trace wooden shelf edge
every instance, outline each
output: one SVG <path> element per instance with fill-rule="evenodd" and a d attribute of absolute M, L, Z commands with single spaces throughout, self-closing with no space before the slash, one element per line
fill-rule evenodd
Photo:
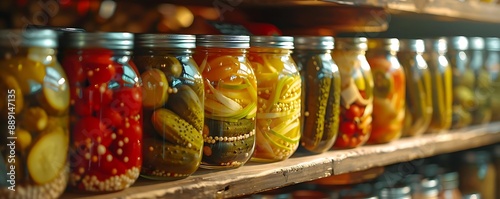
<path fill-rule="evenodd" d="M 250 194 L 276 188 L 339 174 L 362 170 L 406 161 L 488 145 L 500 142 L 500 122 L 477 126 L 464 129 L 450 131 L 446 134 L 426 135 L 415 138 L 405 138 L 386 144 L 365 146 L 354 149 L 331 151 L 320 154 L 313 154 L 297 153 L 289 159 L 281 162 L 263 164 L 257 163 L 248 163 L 240 168 L 228 170 L 205 170 L 201 169 L 191 176 L 185 179 L 169 182 L 153 181 L 140 179 L 130 188 L 120 192 L 98 195 L 82 195 L 71 193 L 65 193 L 62 198 L 90 198 L 94 199 L 125 198 L 224 198 Z"/>

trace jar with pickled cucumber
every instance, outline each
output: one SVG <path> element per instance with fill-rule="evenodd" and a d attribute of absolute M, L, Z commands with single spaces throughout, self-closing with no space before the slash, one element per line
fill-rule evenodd
<path fill-rule="evenodd" d="M 253 70 L 247 58 L 247 50 L 249 47 L 249 36 L 227 35 L 199 35 L 196 42 L 197 46 L 196 50 L 193 56 L 201 71 L 204 82 L 205 97 L 204 106 L 204 124 L 202 133 L 204 142 L 202 160 L 200 167 L 210 169 L 215 169 L 234 168 L 239 167 L 246 163 L 252 156 L 255 146 L 256 138 L 255 134 L 258 97 L 257 96 L 257 80 Z"/>
<path fill-rule="evenodd" d="M 79 192 L 110 192 L 122 190 L 132 185 L 139 176 L 142 162 L 142 134 L 143 130 L 142 101 L 142 90 L 138 71 L 131 59 L 133 47 L 133 34 L 127 33 L 67 33 L 63 39 L 65 43 L 65 52 L 63 60 L 63 67 L 69 77 L 71 114 L 71 131 L 72 139 L 70 155 L 71 161 L 70 185 L 73 190 Z"/>
<path fill-rule="evenodd" d="M 2 138 L 0 142 L 0 170 L 3 179 L 0 183 L 0 198 L 58 198 L 66 188 L 69 171 L 69 160 L 67 156 L 69 149 L 69 116 L 70 90 L 67 77 L 56 58 L 58 44 L 57 39 L 57 33 L 51 30 L 0 30 L 0 123 Z"/>
<path fill-rule="evenodd" d="M 303 81 L 302 88 L 302 104 L 303 126 L 302 131 L 301 146 L 312 152 L 321 153 L 330 149 L 337 139 L 339 122 L 340 102 L 340 89 L 341 81 L 338 67 L 333 60 L 331 56 L 331 51 L 334 46 L 334 41 L 333 37 L 321 36 L 304 36 L 302 37 L 295 37 L 295 50 L 293 57 L 297 64 Z"/>
<path fill-rule="evenodd" d="M 467 38 L 462 36 L 458 36 L 449 38 L 447 57 L 452 68 L 453 99 L 452 108 L 452 123 L 451 128 L 455 129 L 465 127 L 471 124 L 473 119 L 471 112 L 477 107 L 477 103 L 475 99 L 474 89 L 475 79 L 475 74 L 469 64 L 470 60 L 470 56 L 467 51 L 469 48 L 469 44 Z"/>
<path fill-rule="evenodd" d="M 432 114 L 431 121 L 426 132 L 431 133 L 438 133 L 443 131 L 449 129 L 451 125 L 452 115 L 452 72 L 451 67 L 446 56 L 447 48 L 447 40 L 444 38 L 440 38 L 436 39 L 429 39 L 425 40 L 426 44 L 425 43 L 426 50 L 423 55 L 426 62 L 427 63 L 431 78 Z"/>
<path fill-rule="evenodd" d="M 141 75 L 143 96 L 142 101 L 144 120 L 144 136 L 142 148 L 143 154 L 143 165 L 141 169 L 141 176 L 151 179 L 160 180 L 173 180 L 188 177 L 197 170 L 201 162 L 203 142 L 202 134 L 204 117 L 203 103 L 204 99 L 204 90 L 203 81 L 197 65 L 192 57 L 192 51 L 195 47 L 195 35 L 141 34 L 137 34 L 135 38 L 135 47 L 133 59 Z"/>
<path fill-rule="evenodd" d="M 400 50 L 397 55 L 400 62 L 404 70 L 406 78 L 406 98 L 405 115 L 403 131 L 403 136 L 418 136 L 423 134 L 427 130 L 432 118 L 432 106 L 431 75 L 426 62 L 422 56 L 425 50 L 425 45 L 423 40 L 419 39 L 404 39 L 400 41 Z"/>
<path fill-rule="evenodd" d="M 387 143 L 398 139 L 402 136 L 403 123 L 405 115 L 405 97 L 406 93 L 405 86 L 405 75 L 396 54 L 399 49 L 399 39 L 388 38 L 386 39 L 368 39 L 368 50 L 366 56 L 372 72 L 374 81 L 374 90 L 372 131 L 368 143 L 374 144 L 383 143 Z"/>
<path fill-rule="evenodd" d="M 337 149 L 352 148 L 360 146 L 366 143 L 371 134 L 372 128 L 373 96 L 373 91 L 374 83 L 370 67 L 365 55 L 367 48 L 367 39 L 362 37 L 356 38 L 335 38 L 335 48 L 332 52 L 332 56 L 338 66 L 341 77 L 340 112 L 340 118 L 339 135 L 333 147 Z"/>
<path fill-rule="evenodd" d="M 490 107 L 491 101 L 492 87 L 492 83 L 489 71 L 485 64 L 485 42 L 483 38 L 479 37 L 468 37 L 469 46 L 470 60 L 469 66 L 474 73 L 475 77 L 474 90 L 473 89 L 476 106 L 472 111 L 472 124 L 474 125 L 487 123 L 491 120 L 492 110 Z"/>
<path fill-rule="evenodd" d="M 256 140 L 255 149 L 251 160 L 258 162 L 269 162 L 285 160 L 295 152 L 299 144 L 301 136 L 301 98 L 302 82 L 300 74 L 294 61 L 291 56 L 291 51 L 293 48 L 293 37 L 281 36 L 252 36 L 250 39 L 250 48 L 248 54 L 248 58 L 257 79 L 257 96 L 256 133 Z"/>
<path fill-rule="evenodd" d="M 500 98 L 500 73 L 499 75 L 500 69 L 500 38 L 490 37 L 485 38 L 486 54 L 485 62 L 485 66 L 489 74 L 490 79 L 491 83 L 490 89 L 491 93 L 490 100 L 490 106 L 491 110 L 500 110 L 500 100 L 496 100 Z M 500 121 L 500 111 L 492 111 L 491 121 Z"/>

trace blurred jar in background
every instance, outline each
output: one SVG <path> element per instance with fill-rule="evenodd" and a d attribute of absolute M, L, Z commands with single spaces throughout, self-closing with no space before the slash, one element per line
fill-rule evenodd
<path fill-rule="evenodd" d="M 499 74 L 500 70 L 500 39 L 498 38 L 490 37 L 485 39 L 486 53 L 485 66 L 489 74 L 491 82 L 491 88 L 490 86 L 491 91 L 490 102 L 491 102 L 490 107 L 491 110 L 500 110 L 500 95 L 500 78 Z M 500 121 L 500 111 L 492 111 L 492 115 L 491 120 L 494 121 Z"/>
<path fill-rule="evenodd" d="M 441 187 L 440 198 L 443 199 L 460 199 L 462 196 L 461 192 L 458 187 L 459 187 L 459 177 L 457 172 L 449 172 L 443 174 L 439 176 Z"/>
<path fill-rule="evenodd" d="M 485 42 L 483 38 L 479 37 L 468 37 L 469 46 L 470 60 L 469 67 L 473 70 L 475 75 L 474 94 L 476 105 L 472 112 L 472 118 L 473 116 L 472 124 L 482 124 L 487 123 L 491 120 L 492 110 L 490 105 L 491 103 L 492 88 L 491 79 L 488 69 L 485 64 Z"/>
<path fill-rule="evenodd" d="M 374 90 L 372 131 L 368 143 L 374 144 L 391 142 L 400 138 L 402 134 L 403 123 L 405 115 L 405 74 L 395 54 L 399 51 L 399 43 L 398 39 L 368 39 L 368 50 L 366 56 L 372 71 L 374 82 Z"/>
<path fill-rule="evenodd" d="M 485 151 L 468 151 L 463 154 L 463 164 L 459 167 L 460 186 L 459 186 L 462 193 L 478 193 L 484 198 L 496 198 L 496 171 L 494 165 L 492 164 L 491 157 L 489 153 Z"/>
<path fill-rule="evenodd" d="M 336 38 L 335 43 L 335 48 L 332 52 L 333 58 L 338 65 L 341 77 L 341 83 L 340 118 L 339 135 L 337 140 L 333 147 L 339 149 L 350 148 L 354 148 L 365 144 L 370 136 L 372 128 L 373 98 L 373 78 L 370 67 L 366 59 L 365 54 L 367 47 L 367 38 Z"/>
<path fill-rule="evenodd" d="M 432 110 L 431 75 L 427 64 L 422 55 L 425 50 L 424 41 L 419 39 L 405 39 L 400 41 L 400 50 L 397 55 L 400 62 L 405 72 L 406 80 L 406 109 L 403 132 L 403 136 L 418 136 L 423 134 L 427 130 L 432 118 Z"/>
<path fill-rule="evenodd" d="M 427 132 L 432 133 L 436 133 L 450 128 L 452 119 L 452 70 L 450 65 L 446 56 L 447 48 L 447 40 L 443 38 L 436 39 L 430 39 L 426 40 L 426 52 L 423 54 L 427 64 L 431 75 L 432 99 L 432 108 L 433 106 L 432 118 L 428 128 Z"/>
<path fill-rule="evenodd" d="M 468 54 L 469 44 L 466 37 L 459 36 L 449 38 L 448 49 L 447 55 L 452 68 L 453 94 L 452 119 L 452 124 L 451 128 L 460 128 L 465 127 L 471 124 L 473 119 L 471 113 L 477 106 L 474 93 L 475 75 L 469 64 L 470 60 L 470 55 Z"/>
<path fill-rule="evenodd" d="M 411 191 L 410 187 L 406 186 L 393 186 L 395 187 L 390 187 L 381 189 L 379 193 L 379 198 L 382 199 L 411 199 L 410 191 Z"/>

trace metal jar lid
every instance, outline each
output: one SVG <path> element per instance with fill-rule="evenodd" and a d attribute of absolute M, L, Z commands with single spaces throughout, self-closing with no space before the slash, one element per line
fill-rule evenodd
<path fill-rule="evenodd" d="M 135 38 L 134 44 L 136 48 L 172 48 L 187 49 L 191 49 L 196 47 L 196 36 L 192 35 L 172 34 L 135 34 L 134 38 Z"/>
<path fill-rule="evenodd" d="M 420 39 L 401 39 L 400 42 L 400 51 L 407 51 L 416 52 L 420 53 L 425 52 L 425 45 L 424 40 Z"/>
<path fill-rule="evenodd" d="M 7 29 L 5 30 L 0 30 L 0 46 L 4 48 L 11 48 L 16 49 L 19 47 L 35 47 L 54 48 L 58 48 L 58 36 L 57 32 L 53 30 L 43 29 L 38 30 L 34 29 L 22 30 Z"/>
<path fill-rule="evenodd" d="M 134 35 L 131 33 L 114 32 L 104 33 L 88 33 L 76 32 L 74 33 L 68 33 L 64 35 L 64 47 L 69 48 L 104 48 L 122 50 L 128 50 L 133 49 L 134 45 Z"/>
<path fill-rule="evenodd" d="M 478 193 L 467 193 L 469 194 L 464 194 L 462 197 L 462 199 L 481 199 L 481 195 Z"/>
<path fill-rule="evenodd" d="M 448 42 L 447 38 L 441 37 L 442 38 L 430 39 L 426 39 L 424 40 L 426 49 L 426 51 L 434 51 L 444 53 L 446 53 L 448 49 Z"/>
<path fill-rule="evenodd" d="M 487 37 L 489 38 L 485 38 L 486 50 L 493 51 L 500 51 L 500 39 L 495 37 Z"/>
<path fill-rule="evenodd" d="M 251 36 L 250 39 L 250 46 L 255 47 L 269 47 L 285 49 L 293 49 L 294 47 L 294 38 L 289 36 Z"/>
<path fill-rule="evenodd" d="M 466 37 L 462 36 L 455 36 L 457 37 L 453 37 L 449 38 L 449 44 L 448 42 L 449 49 L 460 50 L 468 50 L 469 46 L 468 39 Z"/>
<path fill-rule="evenodd" d="M 368 41 L 368 49 L 371 50 L 382 50 L 395 51 L 399 51 L 399 40 L 395 38 L 369 38 Z"/>
<path fill-rule="evenodd" d="M 346 50 L 361 50 L 365 51 L 368 49 L 367 42 L 367 38 L 363 37 L 343 38 L 337 38 L 339 37 L 335 38 L 335 49 Z"/>
<path fill-rule="evenodd" d="M 443 188 L 443 189 L 448 190 L 454 189 L 458 188 L 459 181 L 457 172 L 447 172 L 449 173 L 445 173 L 440 176 L 440 181 Z"/>
<path fill-rule="evenodd" d="M 469 49 L 474 50 L 484 50 L 485 46 L 485 42 L 483 38 L 479 37 L 469 37 L 468 40 L 469 45 Z"/>
<path fill-rule="evenodd" d="M 334 38 L 329 36 L 296 36 L 298 37 L 294 37 L 294 41 L 295 49 L 308 50 L 332 50 L 334 47 Z"/>
<path fill-rule="evenodd" d="M 385 198 L 390 199 L 394 198 L 403 199 L 410 199 L 410 191 L 411 191 L 410 187 L 406 186 L 403 186 L 399 187 L 385 188 L 380 191 L 380 198 Z"/>
<path fill-rule="evenodd" d="M 196 38 L 196 46 L 207 47 L 229 48 L 240 48 L 244 49 L 249 48 L 249 44 L 250 38 L 249 36 L 237 35 L 198 35 Z"/>
<path fill-rule="evenodd" d="M 432 179 L 426 178 L 421 181 L 422 193 L 426 196 L 428 196 L 437 197 L 439 193 L 439 183 L 437 179 Z"/>

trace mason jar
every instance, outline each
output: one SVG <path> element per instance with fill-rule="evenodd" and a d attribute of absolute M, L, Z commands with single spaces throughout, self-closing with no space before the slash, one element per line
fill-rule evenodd
<path fill-rule="evenodd" d="M 257 81 L 253 70 L 247 58 L 247 50 L 249 47 L 249 36 L 225 35 L 199 35 L 197 38 L 197 48 L 193 56 L 198 65 L 203 77 L 205 93 L 203 138 L 204 142 L 201 167 L 211 169 L 233 168 L 242 166 L 250 159 L 254 151 L 256 136 L 255 137 L 256 119 L 258 98 L 257 95 Z"/>
<path fill-rule="evenodd" d="M 367 59 L 372 71 L 374 82 L 374 90 L 372 131 L 368 143 L 374 144 L 381 143 L 387 143 L 398 139 L 402 136 L 403 123 L 405 115 L 405 74 L 395 54 L 399 51 L 399 39 L 391 39 L 369 39 L 368 44 Z"/>
<path fill-rule="evenodd" d="M 142 90 L 138 71 L 131 59 L 133 47 L 133 33 L 68 33 L 63 40 L 65 44 L 65 52 L 63 60 L 63 66 L 68 76 L 68 81 L 70 86 L 71 106 L 72 149 L 70 153 L 71 163 L 70 183 L 71 188 L 79 192 L 110 192 L 122 190 L 132 185 L 139 176 L 142 162 L 142 134 L 143 130 L 142 101 Z"/>
<path fill-rule="evenodd" d="M 470 123 L 474 125 L 487 123 L 491 120 L 492 110 L 490 106 L 491 102 L 491 95 L 493 90 L 492 83 L 489 70 L 485 64 L 485 42 L 483 38 L 479 37 L 472 37 L 468 38 L 469 45 L 470 61 L 469 66 L 475 74 L 474 91 L 473 89 L 476 106 L 472 111 L 472 123 Z"/>
<path fill-rule="evenodd" d="M 419 39 L 405 39 L 400 41 L 400 50 L 397 55 L 400 62 L 405 72 L 406 80 L 406 102 L 405 111 L 406 109 L 403 131 L 403 136 L 418 136 L 423 134 L 427 130 L 432 118 L 432 92 L 431 75 L 426 62 L 422 55 L 425 50 L 425 45 L 423 40 Z"/>
<path fill-rule="evenodd" d="M 251 160 L 259 162 L 269 162 L 285 160 L 295 152 L 298 146 L 301 136 L 301 97 L 302 83 L 300 74 L 294 61 L 291 56 L 291 51 L 293 48 L 293 37 L 281 36 L 252 36 L 250 39 L 250 47 L 248 57 L 257 79 L 257 99 L 258 97 L 256 120 L 256 143 L 254 152 Z"/>
<path fill-rule="evenodd" d="M 426 44 L 426 51 L 424 54 L 424 58 L 428 66 L 431 76 L 432 94 L 431 92 L 432 100 L 432 118 L 427 131 L 429 133 L 438 133 L 447 130 L 451 127 L 452 115 L 452 74 L 452 70 L 450 65 L 446 56 L 447 49 L 447 40 L 444 38 L 439 38 L 435 39 L 429 39 L 425 40 Z"/>
<path fill-rule="evenodd" d="M 57 38 L 57 33 L 51 30 L 0 30 L 0 126 L 2 134 L 0 153 L 1 159 L 0 163 L 3 179 L 0 183 L 0 197 L 15 198 L 58 198 L 65 190 L 67 183 L 69 164 L 67 156 L 69 149 L 69 116 L 70 90 L 67 77 L 56 58 L 58 45 Z"/>
<path fill-rule="evenodd" d="M 500 100 L 494 100 L 500 98 L 500 78 L 499 74 L 500 70 L 500 39 L 493 37 L 485 38 L 486 54 L 485 62 L 485 66 L 489 74 L 490 79 L 491 83 L 490 89 L 491 93 L 490 100 L 490 110 L 500 110 Z M 500 111 L 492 111 L 491 121 L 500 121 Z"/>
<path fill-rule="evenodd" d="M 470 66 L 470 55 L 468 54 L 469 44 L 466 37 L 459 36 L 457 37 L 453 37 L 449 39 L 447 56 L 452 68 L 453 95 L 452 116 L 452 124 L 451 128 L 455 129 L 465 127 L 472 123 L 472 111 L 477 107 L 477 103 L 475 99 L 474 92 L 475 76 L 474 72 Z"/>
<path fill-rule="evenodd" d="M 304 36 L 300 37 L 295 37 L 295 49 L 293 57 L 297 64 L 303 81 L 302 88 L 302 102 L 303 126 L 302 131 L 301 146 L 309 151 L 316 153 L 321 153 L 330 149 L 334 143 L 337 137 L 339 123 L 340 83 L 340 74 L 337 66 L 331 56 L 331 51 L 334 46 L 334 41 L 333 37 L 323 37 Z"/>
<path fill-rule="evenodd" d="M 338 66 L 341 78 L 340 110 L 340 121 L 338 138 L 333 147 L 337 149 L 354 148 L 365 144 L 370 136 L 372 128 L 373 96 L 373 90 L 374 84 L 370 66 L 365 55 L 367 48 L 367 39 L 362 37 L 357 38 L 335 38 L 335 48 L 332 52 L 333 59 Z"/>
<path fill-rule="evenodd" d="M 410 194 L 411 190 L 410 187 L 406 186 L 393 186 L 395 187 L 384 188 L 380 190 L 379 194 L 379 198 L 382 199 L 410 199 L 412 198 Z"/>
<path fill-rule="evenodd" d="M 441 192 L 440 190 L 439 198 L 446 199 L 460 199 L 462 198 L 462 194 L 460 190 L 459 189 L 459 176 L 457 172 L 449 172 L 443 174 L 439 176 L 440 180 Z"/>
<path fill-rule="evenodd" d="M 493 164 L 491 159 L 491 155 L 486 151 L 468 151 L 462 155 L 463 159 L 462 163 L 459 168 L 459 187 L 462 193 L 478 193 L 484 198 L 496 198 L 496 170 Z"/>
<path fill-rule="evenodd" d="M 135 39 L 135 47 L 133 59 L 141 75 L 143 94 L 143 99 L 142 103 L 144 119 L 144 137 L 142 149 L 143 153 L 143 165 L 141 169 L 141 176 L 151 179 L 160 180 L 171 180 L 188 177 L 197 170 L 201 162 L 203 142 L 202 134 L 204 117 L 203 103 L 204 99 L 204 88 L 203 79 L 192 56 L 196 37 L 192 35 L 150 34 L 136 34 Z"/>

